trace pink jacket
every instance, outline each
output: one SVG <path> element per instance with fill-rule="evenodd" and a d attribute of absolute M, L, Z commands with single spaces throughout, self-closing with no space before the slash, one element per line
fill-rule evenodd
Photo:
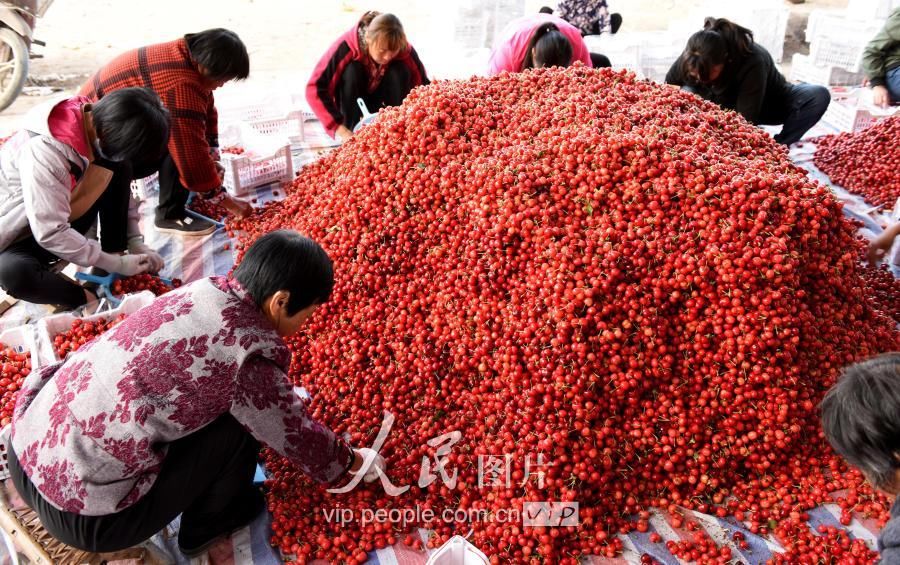
<path fill-rule="evenodd" d="M 496 41 L 489 62 L 488 75 L 492 76 L 504 71 L 513 72 L 520 72 L 526 55 L 527 47 L 534 32 L 541 25 L 547 23 L 554 23 L 567 38 L 573 47 L 573 61 L 582 61 L 588 68 L 592 66 L 588 49 L 578 29 L 560 18 L 549 14 L 536 14 L 519 18 L 506 26 Z"/>

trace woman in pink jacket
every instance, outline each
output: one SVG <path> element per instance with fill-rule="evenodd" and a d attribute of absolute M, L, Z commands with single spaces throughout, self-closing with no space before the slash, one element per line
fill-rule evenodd
<path fill-rule="evenodd" d="M 555 66 L 566 67 L 579 60 L 589 67 L 607 67 L 611 65 L 605 56 L 590 53 L 578 29 L 560 18 L 546 13 L 541 13 L 530 16 L 525 16 L 512 21 L 502 32 L 496 42 L 490 57 L 488 75 L 493 76 L 504 71 L 519 72 L 529 68 L 537 68 Z"/>

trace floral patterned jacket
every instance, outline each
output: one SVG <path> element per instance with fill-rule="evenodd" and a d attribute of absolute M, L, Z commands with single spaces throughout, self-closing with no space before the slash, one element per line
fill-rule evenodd
<path fill-rule="evenodd" d="M 110 515 L 135 503 L 151 488 L 164 461 L 168 444 L 200 429 L 224 413 L 231 413 L 252 435 L 298 465 L 301 470 L 320 482 L 331 482 L 343 476 L 353 462 L 352 450 L 331 431 L 309 417 L 304 402 L 296 395 L 286 374 L 291 353 L 250 297 L 233 279 L 215 278 L 201 280 L 160 297 L 60 363 L 37 370 L 26 379 L 13 416 L 12 446 L 25 473 L 48 503 L 64 511 L 85 515 Z"/>

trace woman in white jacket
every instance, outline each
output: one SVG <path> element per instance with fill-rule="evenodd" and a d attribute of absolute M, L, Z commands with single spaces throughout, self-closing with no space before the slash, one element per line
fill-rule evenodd
<path fill-rule="evenodd" d="M 13 297 L 39 304 L 56 304 L 69 308 L 76 308 L 96 298 L 91 292 L 54 271 L 52 266 L 62 260 L 84 267 L 94 267 L 128 276 L 162 268 L 162 258 L 144 245 L 135 219 L 129 217 L 130 184 L 132 177 L 131 163 L 159 156 L 166 147 L 169 131 L 169 114 L 156 95 L 142 87 L 119 90 L 93 105 L 84 97 L 67 98 L 35 109 L 26 118 L 26 126 L 0 148 L 0 286 Z M 88 239 L 84 234 L 99 220 L 100 242 Z"/>

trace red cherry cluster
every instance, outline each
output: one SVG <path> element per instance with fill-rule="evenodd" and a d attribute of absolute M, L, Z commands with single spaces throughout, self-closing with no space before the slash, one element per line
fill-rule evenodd
<path fill-rule="evenodd" d="M 54 346 L 58 359 L 63 360 L 70 353 L 76 351 L 123 320 L 127 317 L 123 314 L 113 319 L 103 320 L 86 321 L 82 319 L 76 319 L 70 329 L 55 335 L 53 339 Z"/>
<path fill-rule="evenodd" d="M 894 277 L 889 269 L 883 265 L 877 268 L 866 268 L 864 272 L 864 277 L 876 308 L 881 310 L 900 324 L 900 280 Z"/>
<path fill-rule="evenodd" d="M 230 145 L 232 146 L 227 146 L 221 149 L 221 153 L 227 153 L 236 155 L 240 155 L 245 153 L 245 149 L 241 146 L 235 145 Z"/>
<path fill-rule="evenodd" d="M 226 208 L 216 203 L 202 197 L 195 197 L 190 203 L 188 207 L 193 211 L 198 213 L 204 216 L 218 221 L 227 217 L 229 213 Z"/>
<path fill-rule="evenodd" d="M 154 275 L 145 273 L 129 277 L 121 278 L 114 281 L 112 288 L 112 293 L 118 296 L 148 290 L 159 296 L 181 286 L 182 283 L 180 279 L 173 279 L 171 286 Z"/>
<path fill-rule="evenodd" d="M 0 343 L 0 427 L 5 426 L 10 422 L 14 409 L 16 400 L 23 381 L 30 374 L 31 366 L 29 352 L 18 353 L 12 349 Z"/>
<path fill-rule="evenodd" d="M 623 546 L 615 534 L 649 527 L 642 515 L 652 508 L 736 516 L 760 535 L 832 498 L 830 493 L 860 483 L 823 440 L 816 406 L 846 363 L 900 347 L 895 322 L 873 307 L 858 258 L 862 246 L 829 190 L 809 178 L 766 133 L 714 105 L 623 72 L 572 67 L 436 83 L 413 91 L 402 106 L 382 110 L 381 118 L 334 152 L 303 169 L 283 200 L 230 225 L 241 251 L 261 235 L 280 228 L 295 229 L 319 241 L 334 260 L 336 281 L 332 297 L 290 342 L 294 355 L 291 377 L 312 393 L 311 414 L 360 446 L 371 446 L 386 410 L 397 419 L 382 448 L 392 484 L 409 490 L 389 497 L 378 482 L 342 495 L 327 494 L 271 450 L 264 453 L 274 545 L 299 561 L 353 562 L 364 552 L 401 540 L 416 526 L 435 531 L 428 545 L 437 546 L 456 533 L 465 534 L 496 563 L 576 563 L 579 555 L 615 556 Z M 521 521 L 496 519 L 522 507 L 524 501 L 578 501 L 579 526 L 524 528 Z M 425 459 L 435 468 L 433 439 L 455 429 L 463 434 L 443 461 L 457 482 L 419 483 Z M 687 546 L 674 548 L 691 558 L 726 561 L 729 553 L 698 536 Z M 479 483 L 479 461 L 494 455 L 510 472 L 491 484 Z M 363 512 L 419 510 L 411 521 L 359 522 Z M 348 524 L 328 520 L 334 509 L 358 517 Z"/>
<path fill-rule="evenodd" d="M 883 205 L 892 210 L 900 196 L 900 147 L 897 142 L 900 137 L 900 113 L 856 133 L 844 133 L 822 137 L 816 140 L 817 149 L 814 158 L 815 165 L 830 177 L 831 181 L 861 196 L 874 205 Z"/>
<path fill-rule="evenodd" d="M 879 562 L 879 554 L 867 546 L 864 540 L 851 538 L 848 533 L 833 527 L 819 525 L 815 533 L 810 529 L 808 524 L 791 521 L 785 521 L 775 531 L 776 538 L 780 540 L 787 549 L 784 553 L 776 554 L 771 561 L 774 565 L 814 565 L 822 563 L 839 563 L 849 565 L 861 565 Z"/>

